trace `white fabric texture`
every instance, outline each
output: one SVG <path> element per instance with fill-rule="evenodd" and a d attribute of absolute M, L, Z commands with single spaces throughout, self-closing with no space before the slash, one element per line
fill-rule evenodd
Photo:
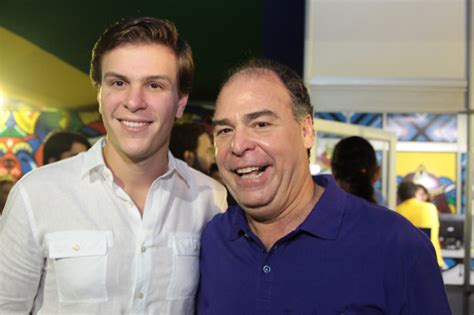
<path fill-rule="evenodd" d="M 49 314 L 192 314 L 194 310 L 194 297 L 199 277 L 199 263 L 200 235 L 205 224 L 218 212 L 226 209 L 226 192 L 224 187 L 209 177 L 189 167 L 168 153 L 169 163 L 168 171 L 154 181 L 148 193 L 143 218 L 131 199 L 113 180 L 112 172 L 105 165 L 102 154 L 103 138 L 87 152 L 68 159 L 39 168 L 25 175 L 12 189 L 0 223 L 0 314 L 20 313 Z"/>

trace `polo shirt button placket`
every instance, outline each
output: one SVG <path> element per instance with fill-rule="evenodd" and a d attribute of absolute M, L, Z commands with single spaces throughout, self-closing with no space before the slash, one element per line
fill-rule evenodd
<path fill-rule="evenodd" d="M 264 265 L 262 269 L 265 274 L 269 274 L 271 271 L 271 267 L 267 265 Z"/>

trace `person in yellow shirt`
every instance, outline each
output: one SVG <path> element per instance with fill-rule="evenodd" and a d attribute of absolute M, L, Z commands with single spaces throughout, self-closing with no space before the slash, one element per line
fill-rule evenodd
<path fill-rule="evenodd" d="M 429 232 L 429 235 L 435 250 L 438 264 L 441 268 L 445 267 L 444 261 L 442 257 L 439 241 L 439 220 L 437 208 L 434 204 L 428 202 L 422 201 L 419 187 L 420 186 L 412 182 L 402 182 L 398 188 L 398 196 L 401 202 L 397 207 L 396 211 L 406 218 L 414 225 L 419 228 Z"/>

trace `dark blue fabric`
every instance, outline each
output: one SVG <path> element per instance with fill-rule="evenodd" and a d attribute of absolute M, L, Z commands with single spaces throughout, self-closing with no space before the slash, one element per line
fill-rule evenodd
<path fill-rule="evenodd" d="M 451 314 L 434 250 L 431 243 L 421 231 L 395 212 L 369 203 L 339 189 L 331 176 L 317 176 L 313 179 L 326 189 L 318 203 L 300 227 L 280 240 L 267 252 L 250 229 L 243 212 L 238 206 L 229 208 L 226 213 L 215 216 L 205 229 L 202 237 L 200 262 L 201 278 L 197 300 L 197 314 L 317 314 L 321 315 L 340 314 Z"/>

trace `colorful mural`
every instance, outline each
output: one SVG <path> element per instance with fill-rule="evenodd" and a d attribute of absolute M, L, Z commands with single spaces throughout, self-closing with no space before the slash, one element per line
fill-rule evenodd
<path fill-rule="evenodd" d="M 416 113 L 412 113 L 410 114 L 387 114 L 387 130 L 392 131 L 396 133 L 399 141 L 411 141 L 434 142 L 442 142 L 453 143 L 457 142 L 457 116 L 454 114 L 438 114 Z"/>
<path fill-rule="evenodd" d="M 314 118 L 317 118 L 331 121 L 342 122 L 347 122 L 347 118 L 345 114 L 340 112 L 333 112 L 335 113 L 327 112 L 318 112 L 314 114 Z"/>
<path fill-rule="evenodd" d="M 100 115 L 97 111 L 83 112 L 68 111 L 62 110 L 40 111 L 20 108 L 18 111 L 12 111 L 6 110 L 0 111 L 0 177 L 10 177 L 16 180 L 26 173 L 42 164 L 42 148 L 45 137 L 52 131 L 61 130 L 67 130 L 80 133 L 89 138 L 103 135 L 105 132 Z"/>
<path fill-rule="evenodd" d="M 397 155 L 397 179 L 399 183 L 404 180 L 412 181 L 418 184 L 425 186 L 433 197 L 433 202 L 437 207 L 439 212 L 448 213 L 456 213 L 456 153 L 436 152 L 399 152 Z"/>
<path fill-rule="evenodd" d="M 353 113 L 350 117 L 350 123 L 356 125 L 369 127 L 376 128 L 382 128 L 383 126 L 383 115 L 379 113 Z"/>

